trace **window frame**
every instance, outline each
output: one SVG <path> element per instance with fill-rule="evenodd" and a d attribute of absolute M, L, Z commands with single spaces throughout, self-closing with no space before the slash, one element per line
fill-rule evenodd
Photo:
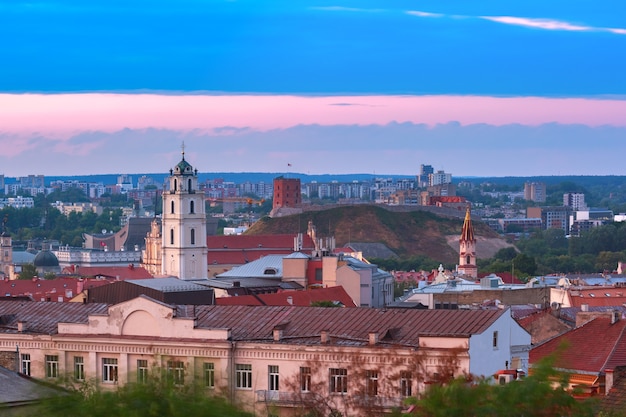
<path fill-rule="evenodd" d="M 102 358 L 102 382 L 106 384 L 118 384 L 118 358 Z"/>
<path fill-rule="evenodd" d="M 20 370 L 22 374 L 27 376 L 31 376 L 31 355 L 28 353 L 22 353 L 20 357 Z"/>
<path fill-rule="evenodd" d="M 167 360 L 167 372 L 168 376 L 174 384 L 179 386 L 184 385 L 185 379 L 185 365 L 184 361 L 178 360 Z"/>
<path fill-rule="evenodd" d="M 207 388 L 211 389 L 215 388 L 215 364 L 212 362 L 204 362 L 203 365 L 203 374 L 204 386 Z"/>
<path fill-rule="evenodd" d="M 280 384 L 279 365 L 268 365 L 268 391 L 275 392 L 279 391 Z"/>
<path fill-rule="evenodd" d="M 311 368 L 309 367 L 300 367 L 300 391 L 304 393 L 312 392 L 311 391 L 311 381 L 312 383 L 311 374 Z"/>
<path fill-rule="evenodd" d="M 235 367 L 236 376 L 235 387 L 241 390 L 248 390 L 252 389 L 252 364 L 236 364 Z"/>
<path fill-rule="evenodd" d="M 365 376 L 366 378 L 366 396 L 373 397 L 378 396 L 379 386 L 379 370 L 366 370 Z"/>
<path fill-rule="evenodd" d="M 58 378 L 59 372 L 59 355 L 45 355 L 45 372 L 46 378 Z"/>
<path fill-rule="evenodd" d="M 143 384 L 148 382 L 149 369 L 148 364 L 148 360 L 146 359 L 137 359 L 137 383 L 141 383 Z"/>
<path fill-rule="evenodd" d="M 400 371 L 400 395 L 403 397 L 412 397 L 413 380 L 411 371 Z"/>
<path fill-rule="evenodd" d="M 340 394 L 342 395 L 347 394 L 348 388 L 348 373 L 346 368 L 329 368 L 329 394 Z"/>
<path fill-rule="evenodd" d="M 82 356 L 74 356 L 74 380 L 77 381 L 83 381 L 85 380 L 85 376 L 84 357 Z"/>

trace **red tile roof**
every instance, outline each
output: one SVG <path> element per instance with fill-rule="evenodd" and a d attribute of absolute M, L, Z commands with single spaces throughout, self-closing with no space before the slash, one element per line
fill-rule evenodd
<path fill-rule="evenodd" d="M 312 302 L 329 301 L 337 301 L 346 307 L 356 307 L 353 301 L 342 286 L 324 288 L 305 290 L 307 291 L 284 291 L 276 293 L 217 298 L 216 305 L 255 305 L 278 306 L 310 306 Z"/>
<path fill-rule="evenodd" d="M 569 291 L 571 303 L 573 307 L 579 307 L 584 304 L 591 306 L 620 306 L 626 303 L 626 288 L 619 288 L 599 286 L 597 287 L 570 289 Z"/>
<path fill-rule="evenodd" d="M 291 254 L 294 250 L 294 240 L 298 234 L 281 234 L 277 235 L 239 235 L 217 236 L 207 236 L 208 256 L 208 265 L 239 265 L 256 260 L 266 255 L 279 254 Z M 312 240 L 308 235 L 303 235 L 303 245 L 302 252 L 310 254 L 314 247 Z"/>
<path fill-rule="evenodd" d="M 111 281 L 99 279 L 82 279 L 65 277 L 48 280 L 43 279 L 21 280 L 6 280 L 0 281 L 0 294 L 4 296 L 29 296 L 35 301 L 67 302 L 85 289 L 92 288 L 98 286 L 109 284 Z"/>
<path fill-rule="evenodd" d="M 626 326 L 626 320 L 619 320 L 611 325 L 611 318 L 598 317 L 585 324 L 534 348 L 530 352 L 530 364 L 536 363 L 541 359 L 553 353 L 558 352 L 558 357 L 554 366 L 576 372 L 602 373 L 604 369 L 626 364 L 626 337 L 624 333 Z M 566 343 L 565 349 L 559 352 L 559 347 Z"/>

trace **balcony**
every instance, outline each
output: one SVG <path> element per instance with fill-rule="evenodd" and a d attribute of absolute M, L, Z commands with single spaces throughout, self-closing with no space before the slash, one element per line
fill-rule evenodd
<path fill-rule="evenodd" d="M 289 406 L 293 407 L 302 405 L 304 403 L 309 402 L 314 400 L 315 394 L 308 392 L 292 392 L 280 391 L 258 390 L 256 392 L 256 402 L 267 403 L 283 406 Z"/>

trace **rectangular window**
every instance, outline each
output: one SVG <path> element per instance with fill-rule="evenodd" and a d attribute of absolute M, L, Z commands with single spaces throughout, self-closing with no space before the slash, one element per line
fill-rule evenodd
<path fill-rule="evenodd" d="M 243 389 L 252 389 L 252 365 L 248 364 L 236 364 L 236 388 Z"/>
<path fill-rule="evenodd" d="M 347 369 L 343 368 L 331 368 L 329 371 L 330 375 L 330 379 L 329 390 L 330 393 L 340 393 L 342 394 L 347 393 Z"/>
<path fill-rule="evenodd" d="M 30 376 L 31 374 L 31 359 L 30 354 L 21 354 L 21 373 L 25 375 Z"/>
<path fill-rule="evenodd" d="M 378 396 L 378 371 L 372 370 L 366 370 L 366 392 L 368 396 Z"/>
<path fill-rule="evenodd" d="M 215 370 L 214 363 L 211 363 L 205 362 L 203 366 L 203 371 L 204 383 L 205 387 L 212 388 L 214 388 L 215 384 Z"/>
<path fill-rule="evenodd" d="M 148 361 L 144 359 L 138 359 L 137 362 L 137 382 L 140 383 L 146 383 L 148 380 Z"/>
<path fill-rule="evenodd" d="M 102 371 L 102 381 L 105 383 L 117 383 L 118 379 L 118 360 L 115 358 L 103 358 L 102 361 L 103 366 Z"/>
<path fill-rule="evenodd" d="M 493 348 L 496 349 L 498 348 L 498 331 L 494 331 L 493 334 L 493 338 L 492 345 L 493 343 Z"/>
<path fill-rule="evenodd" d="M 316 268 L 315 271 L 315 281 L 320 282 L 324 281 L 323 280 L 323 270 L 320 268 Z"/>
<path fill-rule="evenodd" d="M 270 365 L 269 367 L 268 365 L 268 387 L 269 391 L 279 391 L 279 367 L 274 365 Z"/>
<path fill-rule="evenodd" d="M 167 369 L 168 375 L 172 380 L 175 385 L 184 385 L 184 361 L 167 361 Z"/>
<path fill-rule="evenodd" d="M 84 358 L 81 356 L 77 356 L 75 357 L 74 358 L 74 379 L 77 381 L 84 381 L 85 379 L 84 366 Z"/>
<path fill-rule="evenodd" d="M 412 373 L 409 371 L 402 371 L 400 374 L 400 386 L 401 396 L 404 397 L 411 397 L 412 395 Z"/>
<path fill-rule="evenodd" d="M 56 378 L 58 377 L 59 365 L 59 359 L 58 355 L 45 355 L 46 373 L 46 377 L 49 378 Z"/>
<path fill-rule="evenodd" d="M 300 370 L 300 378 L 301 392 L 310 392 L 311 390 L 311 368 L 309 367 L 301 367 Z"/>

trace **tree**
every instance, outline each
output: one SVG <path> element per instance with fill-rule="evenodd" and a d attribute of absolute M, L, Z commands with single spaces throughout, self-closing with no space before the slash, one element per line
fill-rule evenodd
<path fill-rule="evenodd" d="M 36 267 L 33 263 L 29 263 L 27 264 L 22 265 L 22 271 L 18 274 L 18 279 L 22 280 L 26 280 L 31 279 L 39 275 L 38 274 Z"/>
<path fill-rule="evenodd" d="M 593 399 L 577 400 L 568 389 L 569 378 L 567 374 L 557 371 L 553 368 L 554 358 L 550 358 L 533 366 L 533 373 L 526 378 L 503 385 L 494 384 L 490 378 L 469 381 L 465 378 L 457 378 L 449 384 L 439 385 L 431 385 L 419 400 L 412 399 L 412 403 L 416 405 L 416 415 L 422 417 L 484 416 L 495 417 L 593 417 L 597 403 Z"/>
<path fill-rule="evenodd" d="M 107 417 L 111 416 L 124 417 L 151 417 L 155 416 L 164 417 L 252 417 L 252 415 L 228 403 L 226 399 L 222 397 L 208 394 L 200 384 L 190 384 L 182 386 L 175 385 L 171 378 L 159 377 L 149 378 L 146 383 L 130 383 L 112 390 L 103 390 L 93 383 L 87 383 L 77 386 L 69 382 L 63 386 L 65 392 L 44 401 L 41 406 L 30 413 L 25 413 L 25 417 L 37 417 L 41 416 L 50 417 Z"/>

